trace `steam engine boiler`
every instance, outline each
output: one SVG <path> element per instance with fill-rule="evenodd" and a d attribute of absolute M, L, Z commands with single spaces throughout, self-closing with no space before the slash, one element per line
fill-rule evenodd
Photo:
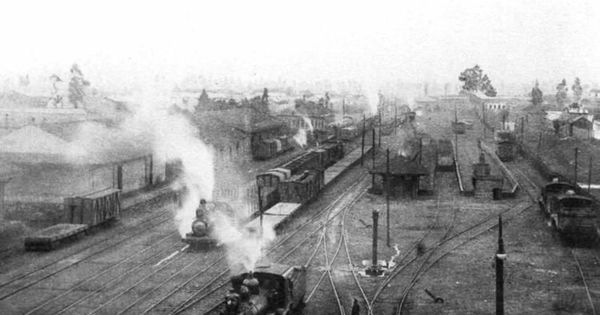
<path fill-rule="evenodd" d="M 192 232 L 187 233 L 183 241 L 188 244 L 193 248 L 198 249 L 209 249 L 217 246 L 217 241 L 211 236 L 213 227 L 209 219 L 209 213 L 220 212 L 232 212 L 228 204 L 220 202 L 207 202 L 203 199 L 202 199 L 199 206 L 196 211 L 196 217 L 191 225 Z"/>

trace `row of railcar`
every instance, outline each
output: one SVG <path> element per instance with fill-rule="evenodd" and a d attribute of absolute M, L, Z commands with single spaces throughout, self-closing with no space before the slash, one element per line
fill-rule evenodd
<path fill-rule="evenodd" d="M 561 181 L 557 178 L 543 186 L 538 200 L 540 207 L 550 218 L 552 226 L 562 235 L 570 239 L 597 239 L 600 232 L 598 219 L 600 218 L 597 208 L 597 203 L 591 196 L 584 194 L 580 187 L 566 181 Z"/>
<path fill-rule="evenodd" d="M 101 191 L 80 196 L 64 198 L 64 222 L 41 230 L 25 238 L 24 243 L 26 250 L 51 250 L 68 240 L 77 238 L 86 233 L 91 228 L 112 222 L 116 220 L 120 217 L 121 207 L 121 191 L 118 189 L 108 189 Z"/>
<path fill-rule="evenodd" d="M 302 203 L 314 198 L 323 187 L 323 171 L 330 166 L 344 157 L 344 148 L 342 142 L 331 142 L 306 152 L 284 164 L 257 175 L 257 185 L 259 192 L 259 206 L 260 210 L 267 209 L 279 202 L 297 202 Z"/>

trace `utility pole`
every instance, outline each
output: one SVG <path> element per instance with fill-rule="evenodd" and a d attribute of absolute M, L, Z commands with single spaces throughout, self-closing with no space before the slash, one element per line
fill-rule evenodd
<path fill-rule="evenodd" d="M 365 135 L 365 130 L 366 122 L 365 115 L 363 112 L 363 124 L 362 133 L 361 150 L 361 166 L 363 166 L 364 154 Z"/>
<path fill-rule="evenodd" d="M 524 143 L 524 121 L 525 121 L 524 117 L 521 117 L 521 143 Z"/>
<path fill-rule="evenodd" d="M 382 115 L 380 110 L 379 117 L 379 123 L 378 140 L 378 146 L 380 149 L 381 145 L 381 131 L 382 119 Z"/>
<path fill-rule="evenodd" d="M 372 153 L 372 163 L 374 169 L 375 167 L 375 155 L 376 147 L 375 128 L 372 128 L 372 149 L 371 147 Z"/>
<path fill-rule="evenodd" d="M 397 132 L 397 126 L 398 128 L 397 121 L 397 105 L 395 102 L 394 105 L 395 112 L 394 119 L 394 133 L 396 136 Z"/>
<path fill-rule="evenodd" d="M 578 166 L 578 150 L 577 146 L 574 150 L 574 155 L 575 159 L 574 164 L 574 180 L 575 184 L 577 184 Z"/>
<path fill-rule="evenodd" d="M 422 164 L 422 137 L 420 137 L 419 140 L 419 164 Z"/>
<path fill-rule="evenodd" d="M 389 147 L 386 151 L 386 218 L 387 240 L 387 246 L 390 247 L 390 165 L 389 156 L 390 154 Z"/>
<path fill-rule="evenodd" d="M 481 104 L 482 112 L 482 116 L 483 134 L 483 139 L 487 138 L 486 137 L 486 130 L 487 126 L 486 125 L 485 108 L 484 103 Z"/>
<path fill-rule="evenodd" d="M 498 249 L 495 256 L 496 274 L 496 315 L 504 315 L 504 280 L 503 263 L 506 258 L 506 254 L 504 248 L 502 233 L 502 218 L 500 214 L 499 219 Z"/>
<path fill-rule="evenodd" d="M 588 177 L 588 193 L 590 193 L 591 189 L 592 171 L 592 155 L 590 155 L 589 160 Z"/>

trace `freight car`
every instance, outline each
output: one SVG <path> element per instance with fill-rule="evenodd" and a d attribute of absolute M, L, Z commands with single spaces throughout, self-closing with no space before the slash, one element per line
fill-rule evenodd
<path fill-rule="evenodd" d="M 252 144 L 253 146 L 252 150 L 254 159 L 259 160 L 264 160 L 272 158 L 292 149 L 293 147 L 291 144 L 289 137 L 286 136 L 273 139 L 262 139 L 257 141 Z"/>
<path fill-rule="evenodd" d="M 281 186 L 283 182 L 290 180 L 291 177 L 308 170 L 323 170 L 343 158 L 344 154 L 343 144 L 339 142 L 325 144 L 317 149 L 311 150 L 304 153 L 292 160 L 277 167 L 257 175 L 257 185 L 259 192 L 259 204 L 260 210 L 266 209 L 281 201 Z"/>
<path fill-rule="evenodd" d="M 222 315 L 248 315 L 271 314 L 289 314 L 300 311 L 304 304 L 304 298 L 306 287 L 306 266 L 290 266 L 274 264 L 267 266 L 259 266 L 252 272 L 243 273 L 231 278 L 231 283 L 232 287 L 226 296 L 219 312 Z"/>
<path fill-rule="evenodd" d="M 292 176 L 288 179 L 281 182 L 278 187 L 278 191 L 281 202 L 296 203 L 304 203 L 316 198 L 321 190 L 324 186 L 324 175 L 323 170 L 307 170 L 301 174 Z"/>
<path fill-rule="evenodd" d="M 516 152 L 516 139 L 513 132 L 509 130 L 498 130 L 495 134 L 496 149 L 496 153 L 500 160 L 506 162 L 511 161 L 515 158 Z"/>
<path fill-rule="evenodd" d="M 64 199 L 64 206 L 67 223 L 76 224 L 85 224 L 89 227 L 93 227 L 102 224 L 118 219 L 120 216 L 121 206 L 120 189 L 107 189 L 101 191 L 75 197 L 69 197 Z"/>
<path fill-rule="evenodd" d="M 599 215 L 596 209 L 594 200 L 590 197 L 577 194 L 579 187 L 569 183 L 553 180 L 552 182 L 545 185 L 542 189 L 539 200 L 540 206 L 549 216 L 553 227 L 559 231 L 562 235 L 568 238 L 576 239 L 597 238 L 597 221 Z"/>
<path fill-rule="evenodd" d="M 438 142 L 436 154 L 437 156 L 436 169 L 437 171 L 448 172 L 454 171 L 455 165 L 453 150 L 451 141 L 447 139 L 439 139 Z"/>

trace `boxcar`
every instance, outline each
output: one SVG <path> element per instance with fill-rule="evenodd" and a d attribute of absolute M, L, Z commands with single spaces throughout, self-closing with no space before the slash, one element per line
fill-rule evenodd
<path fill-rule="evenodd" d="M 552 225 L 564 236 L 571 238 L 582 238 L 595 237 L 597 232 L 597 221 L 598 215 L 592 199 L 588 197 L 580 195 L 576 195 L 573 191 L 569 190 L 565 194 L 552 197 L 550 204 L 550 217 L 552 221 Z"/>
<path fill-rule="evenodd" d="M 540 195 L 538 199 L 538 202 L 542 210 L 550 215 L 550 202 L 553 197 L 563 195 L 568 191 L 577 191 L 577 187 L 570 183 L 558 180 L 558 178 L 554 178 L 551 182 L 544 185 L 541 189 Z"/>
<path fill-rule="evenodd" d="M 317 197 L 324 185 L 324 175 L 322 170 L 307 170 L 301 174 L 293 176 L 289 179 L 280 183 L 279 185 L 280 201 L 284 202 L 303 203 L 311 200 Z"/>
<path fill-rule="evenodd" d="M 91 227 L 113 220 L 118 219 L 120 215 L 121 206 L 120 195 L 120 190 L 116 189 L 107 189 L 105 190 L 81 196 L 65 198 L 64 203 L 66 212 L 65 216 L 67 223 L 78 224 L 86 224 Z"/>

